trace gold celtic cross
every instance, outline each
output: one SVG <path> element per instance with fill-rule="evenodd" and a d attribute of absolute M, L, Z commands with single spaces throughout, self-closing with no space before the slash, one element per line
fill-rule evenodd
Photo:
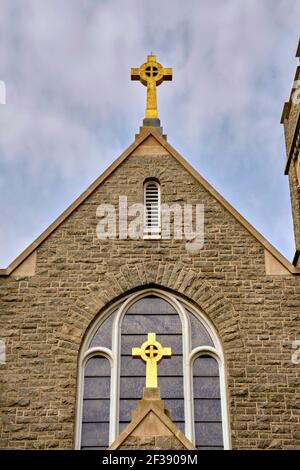
<path fill-rule="evenodd" d="M 172 80 L 172 68 L 165 68 L 160 64 L 156 60 L 156 55 L 148 55 L 147 62 L 142 65 L 138 68 L 131 68 L 131 80 L 138 80 L 145 86 L 147 86 L 147 92 L 146 113 L 145 117 L 150 119 L 154 119 L 158 118 L 157 100 L 156 93 L 156 87 L 160 85 L 163 81 L 168 80 Z"/>
<path fill-rule="evenodd" d="M 132 347 L 132 354 L 133 358 L 141 358 L 146 364 L 146 388 L 157 388 L 157 364 L 165 357 L 171 357 L 172 352 L 170 347 L 163 347 L 156 339 L 156 333 L 148 333 L 148 340 L 142 344 L 141 348 Z"/>

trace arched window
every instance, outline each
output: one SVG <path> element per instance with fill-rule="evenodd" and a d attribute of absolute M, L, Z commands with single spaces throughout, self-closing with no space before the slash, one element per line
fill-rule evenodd
<path fill-rule="evenodd" d="M 223 358 L 221 345 L 215 330 L 203 314 L 185 301 L 174 295 L 158 289 L 146 289 L 129 296 L 107 310 L 95 321 L 87 335 L 82 347 L 79 364 L 79 379 L 76 436 L 76 448 L 89 449 L 93 448 L 102 449 L 111 444 L 130 421 L 132 411 L 142 397 L 142 392 L 145 385 L 145 366 L 143 362 L 131 357 L 131 349 L 142 344 L 146 339 L 148 332 L 156 332 L 157 340 L 164 346 L 172 348 L 172 357 L 161 362 L 158 368 L 158 382 L 166 408 L 171 409 L 173 421 L 199 449 L 218 449 L 229 448 L 229 439 Z"/>
<path fill-rule="evenodd" d="M 144 238 L 159 238 L 161 234 L 161 230 L 160 195 L 160 186 L 158 182 L 154 180 L 148 180 L 144 185 Z"/>
<path fill-rule="evenodd" d="M 82 449 L 104 449 L 108 447 L 109 441 L 109 427 L 110 405 L 110 387 L 111 373 L 109 359 L 104 356 L 96 355 L 88 359 L 84 368 L 84 388 L 83 397 L 82 420 L 82 441 L 81 443 Z"/>
<path fill-rule="evenodd" d="M 193 387 L 194 409 L 195 443 L 198 448 L 203 450 L 208 449 L 222 449 L 222 414 L 221 407 L 220 384 L 219 364 L 216 358 L 206 353 L 195 357 L 193 363 Z"/>

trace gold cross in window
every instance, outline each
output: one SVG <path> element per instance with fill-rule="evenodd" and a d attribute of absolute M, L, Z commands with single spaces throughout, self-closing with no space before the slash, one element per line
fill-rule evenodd
<path fill-rule="evenodd" d="M 172 80 L 172 68 L 165 68 L 160 64 L 156 60 L 156 55 L 148 55 L 147 62 L 142 65 L 138 68 L 131 68 L 131 80 L 139 80 L 143 85 L 147 87 L 146 118 L 154 119 L 158 118 L 157 100 L 156 93 L 156 87 L 160 85 L 163 81 L 168 80 Z"/>
<path fill-rule="evenodd" d="M 132 348 L 132 354 L 133 358 L 141 358 L 146 364 L 146 388 L 157 388 L 157 364 L 165 357 L 171 357 L 172 352 L 170 347 L 163 347 L 156 339 L 156 333 L 148 333 L 148 340 L 142 344 L 143 345 L 139 348 L 136 347 Z"/>

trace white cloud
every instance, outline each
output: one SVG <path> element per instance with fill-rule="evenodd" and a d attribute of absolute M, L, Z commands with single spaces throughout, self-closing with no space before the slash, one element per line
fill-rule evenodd
<path fill-rule="evenodd" d="M 0 107 L 0 164 L 2 193 L 9 196 L 9 209 L 26 213 L 28 224 L 26 240 L 37 235 L 44 226 L 119 154 L 133 139 L 143 117 L 146 90 L 136 82 L 130 82 L 130 67 L 139 65 L 152 50 L 165 65 L 174 67 L 174 82 L 161 85 L 158 93 L 160 116 L 170 141 L 201 172 L 251 220 L 288 256 L 292 257 L 293 245 L 287 183 L 282 173 L 284 160 L 283 134 L 279 121 L 282 105 L 288 96 L 296 64 L 293 56 L 299 33 L 300 4 L 295 0 L 273 1 L 241 0 L 190 0 L 184 4 L 180 1 L 102 0 L 26 0 L 1 0 L 0 33 L 0 79 L 5 80 L 7 88 L 7 104 Z M 24 242 L 22 224 L 18 219 L 1 217 L 1 264 L 6 265 L 19 251 Z M 7 200 L 1 198 L 0 213 L 7 215 Z M 288 235 L 283 238 L 278 229 L 284 221 Z M 25 205 L 24 191 L 28 192 L 31 206 Z M 273 203 L 267 218 L 260 216 Z M 33 197 L 37 192 L 45 194 L 42 198 Z M 50 197 L 54 187 L 56 195 Z"/>

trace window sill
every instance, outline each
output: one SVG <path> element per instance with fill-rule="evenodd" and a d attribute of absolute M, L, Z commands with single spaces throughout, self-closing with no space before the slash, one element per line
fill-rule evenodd
<path fill-rule="evenodd" d="M 161 235 L 159 234 L 144 234 L 143 239 L 146 240 L 152 240 L 150 239 L 156 240 L 161 239 Z"/>

